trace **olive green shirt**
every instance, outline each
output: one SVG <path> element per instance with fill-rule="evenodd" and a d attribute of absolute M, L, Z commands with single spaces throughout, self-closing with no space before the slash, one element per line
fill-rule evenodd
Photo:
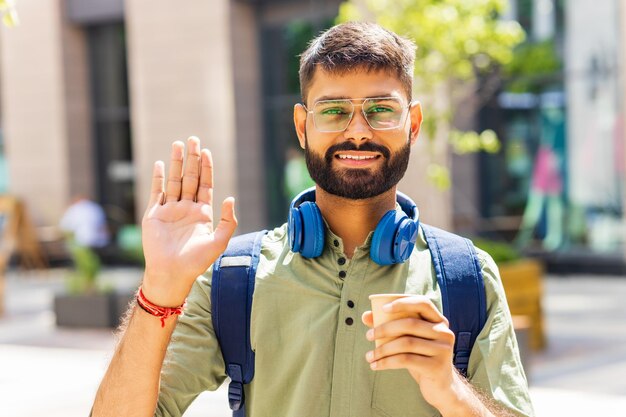
<path fill-rule="evenodd" d="M 376 265 L 369 257 L 370 235 L 363 246 L 358 247 L 350 260 L 344 255 L 342 240 L 327 228 L 323 255 L 314 259 L 307 259 L 289 250 L 286 224 L 266 234 L 263 241 L 251 314 L 251 344 L 256 356 L 254 380 L 245 389 L 247 417 L 392 417 L 435 416 L 440 414 L 423 399 L 418 385 L 405 369 L 372 371 L 364 355 L 375 346 L 364 337 L 368 329 L 361 321 L 361 315 L 370 308 L 369 295 L 377 293 L 402 293 L 426 295 L 442 311 L 441 295 L 425 239 L 421 232 L 408 262 L 387 266 Z M 188 298 L 188 304 L 174 331 L 163 368 L 156 416 L 181 416 L 197 395 L 206 390 L 215 390 L 225 381 L 224 364 L 212 324 L 210 292 L 211 275 L 209 271 L 197 280 Z M 470 357 L 468 376 L 473 385 L 521 416 L 533 416 L 533 411 L 510 315 L 496 265 L 485 252 L 477 250 L 485 285 L 488 314 L 486 324 L 476 341 Z"/>

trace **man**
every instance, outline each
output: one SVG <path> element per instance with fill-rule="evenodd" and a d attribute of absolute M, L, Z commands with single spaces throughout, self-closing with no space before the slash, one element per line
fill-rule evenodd
<path fill-rule="evenodd" d="M 294 121 L 300 145 L 305 150 L 308 169 L 316 185 L 316 203 L 324 221 L 323 251 L 319 257 L 307 258 L 289 248 L 286 224 L 270 232 L 263 240 L 251 317 L 251 343 L 256 355 L 255 378 L 245 389 L 248 417 L 289 416 L 501 416 L 533 414 L 504 293 L 493 261 L 482 251 L 479 256 L 486 291 L 488 318 L 472 352 L 466 381 L 452 365 L 454 336 L 441 312 L 442 301 L 422 232 L 408 261 L 383 267 L 370 259 L 371 234 L 385 213 L 396 208 L 396 185 L 407 169 L 410 147 L 416 142 L 422 119 L 420 103 L 411 101 L 414 44 L 373 24 L 353 23 L 335 26 L 313 41 L 301 58 L 300 77 L 303 103 L 294 106 Z M 224 364 L 210 317 L 211 265 L 225 248 L 236 226 L 233 198 L 223 201 L 221 222 L 212 230 L 212 166 L 210 153 L 193 137 L 187 142 L 187 159 L 183 173 L 183 143 L 174 143 L 166 186 L 163 163 L 155 163 L 150 201 L 142 223 L 146 269 L 142 285 L 142 303 L 153 308 L 181 306 L 187 297 L 184 317 L 159 319 L 135 306 L 127 328 L 97 394 L 93 416 L 179 416 L 202 390 L 216 390 L 225 379 Z M 368 294 L 399 293 L 414 294 L 391 304 L 392 311 L 411 311 L 413 318 L 396 320 L 373 329 Z M 372 340 L 388 337 L 396 339 L 375 349 Z"/>
<path fill-rule="evenodd" d="M 98 204 L 81 195 L 77 195 L 72 200 L 71 204 L 64 213 L 60 221 L 60 228 L 65 232 L 70 234 L 75 243 L 81 246 L 96 249 L 105 247 L 109 242 L 110 238 L 106 221 L 106 215 L 103 208 Z"/>

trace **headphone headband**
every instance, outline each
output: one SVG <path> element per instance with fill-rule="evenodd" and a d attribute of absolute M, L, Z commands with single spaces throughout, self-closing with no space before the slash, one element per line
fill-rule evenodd
<path fill-rule="evenodd" d="M 299 207 L 303 203 L 308 201 L 314 203 L 316 198 L 316 188 L 317 187 L 313 186 L 299 193 L 292 201 L 290 205 L 290 210 Z"/>
<path fill-rule="evenodd" d="M 413 221 L 418 222 L 419 218 L 419 211 L 416 205 L 408 196 L 401 192 L 397 191 L 396 194 L 396 201 L 407 216 Z M 292 201 L 290 205 L 290 210 L 297 208 L 304 202 L 310 202 L 314 203 L 316 200 L 316 187 L 314 186 L 299 193 Z"/>
<path fill-rule="evenodd" d="M 419 220 L 419 211 L 416 204 L 405 194 L 398 191 L 396 193 L 396 200 L 401 208 L 410 219 L 417 223 Z"/>
<path fill-rule="evenodd" d="M 406 261 L 410 256 L 417 238 L 419 223 L 419 212 L 415 203 L 407 196 L 402 193 L 396 192 L 396 202 L 400 205 L 402 212 L 395 209 L 387 211 L 380 220 L 373 234 L 370 252 L 371 259 L 380 265 L 390 265 Z M 288 228 L 289 243 L 292 251 L 299 253 L 305 258 L 316 258 L 322 254 L 324 246 L 325 227 L 321 213 L 316 203 L 316 188 L 312 187 L 302 192 L 295 197 L 290 204 Z"/>

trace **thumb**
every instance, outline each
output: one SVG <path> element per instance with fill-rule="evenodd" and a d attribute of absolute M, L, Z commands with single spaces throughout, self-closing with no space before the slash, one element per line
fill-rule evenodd
<path fill-rule="evenodd" d="M 371 311 L 365 311 L 362 316 L 362 322 L 367 326 L 371 328 L 372 326 L 373 328 L 373 316 Z"/>
<path fill-rule="evenodd" d="M 235 216 L 235 199 L 232 197 L 228 197 L 223 201 L 221 211 L 221 219 L 215 230 L 214 236 L 215 240 L 221 243 L 225 249 L 236 228 L 237 224 L 237 220 Z"/>

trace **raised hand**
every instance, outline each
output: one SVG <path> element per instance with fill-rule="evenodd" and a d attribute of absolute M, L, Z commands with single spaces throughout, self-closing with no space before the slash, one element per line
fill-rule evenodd
<path fill-rule="evenodd" d="M 144 294 L 151 302 L 164 307 L 171 307 L 181 305 L 188 294 L 195 279 L 209 267 L 225 249 L 237 225 L 234 210 L 234 200 L 231 196 L 223 201 L 221 212 L 221 220 L 214 229 L 212 200 L 213 194 L 213 171 L 212 156 L 208 149 L 201 149 L 199 139 L 190 136 L 187 143 L 187 151 L 186 162 L 183 157 L 185 145 L 179 141 L 172 143 L 171 160 L 166 186 L 163 161 L 154 162 L 150 199 L 142 221 L 142 239 L 146 266 L 146 270 L 142 286 Z"/>

